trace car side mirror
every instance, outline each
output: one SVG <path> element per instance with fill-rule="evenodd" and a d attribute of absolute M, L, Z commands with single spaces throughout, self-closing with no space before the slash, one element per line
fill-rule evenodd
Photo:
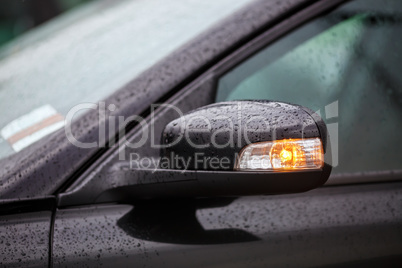
<path fill-rule="evenodd" d="M 214 104 L 197 109 L 167 124 L 162 133 L 161 154 L 158 160 L 159 166 L 151 168 L 134 168 L 127 162 L 122 162 L 112 166 L 108 173 L 98 179 L 86 181 L 72 191 L 59 195 L 59 206 L 117 201 L 142 202 L 147 199 L 171 199 L 215 197 L 236 197 L 240 196 L 294 193 L 307 191 L 323 185 L 329 177 L 332 168 L 325 157 L 330 155 L 327 128 L 321 117 L 309 109 L 301 106 L 285 103 L 269 101 L 235 101 Z"/>
<path fill-rule="evenodd" d="M 324 168 L 324 156 L 327 140 L 327 132 L 326 125 L 319 116 L 307 108 L 291 104 L 266 101 L 233 101 L 213 104 L 193 111 L 169 123 L 165 128 L 162 135 L 161 168 L 184 170 L 247 171 L 257 171 L 266 172 L 314 170 Z"/>
<path fill-rule="evenodd" d="M 159 168 L 154 175 L 147 176 L 148 180 L 134 189 L 132 195 L 147 198 L 159 198 L 237 196 L 304 192 L 323 185 L 330 176 L 331 166 L 325 163 L 324 156 L 328 141 L 327 127 L 319 116 L 309 109 L 301 106 L 271 101 L 233 101 L 214 104 L 199 108 L 167 124 L 162 134 L 162 146 Z M 157 183 L 149 184 L 150 177 Z"/>

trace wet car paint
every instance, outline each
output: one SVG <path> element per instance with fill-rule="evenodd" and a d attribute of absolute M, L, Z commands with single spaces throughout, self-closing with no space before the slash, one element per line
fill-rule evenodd
<path fill-rule="evenodd" d="M 52 196 L 48 198 L 32 200 L 16 200 L 4 202 L 0 202 L 0 267 L 47 267 L 49 264 L 50 254 L 50 242 L 52 217 L 55 207 L 55 200 Z"/>
<path fill-rule="evenodd" d="M 54 233 L 54 267 L 80 266 L 95 267 L 104 266 L 127 267 L 137 266 L 143 267 L 305 267 L 341 265 L 342 266 L 365 267 L 373 263 L 396 264 L 402 260 L 402 209 L 402 183 L 391 183 L 390 184 L 323 188 L 314 190 L 308 193 L 290 195 L 240 198 L 227 205 L 219 205 L 198 209 L 185 203 L 168 208 L 160 204 L 146 207 L 146 213 L 142 212 L 141 205 L 115 204 L 63 209 L 57 210 Z"/>

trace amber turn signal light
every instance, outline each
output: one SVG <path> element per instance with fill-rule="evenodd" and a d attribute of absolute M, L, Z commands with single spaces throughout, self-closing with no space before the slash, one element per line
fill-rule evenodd
<path fill-rule="evenodd" d="M 324 155 L 322 141 L 318 138 L 311 138 L 309 139 L 294 139 L 280 140 L 269 142 L 261 142 L 248 145 L 242 149 L 236 162 L 235 170 L 242 171 L 294 171 L 317 169 L 321 169 L 324 165 Z"/>

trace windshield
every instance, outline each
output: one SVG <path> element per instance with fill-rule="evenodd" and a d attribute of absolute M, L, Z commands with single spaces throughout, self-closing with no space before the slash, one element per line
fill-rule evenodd
<path fill-rule="evenodd" d="M 228 0 L 216 1 L 170 1 L 168 6 L 164 0 L 109 1 L 105 0 L 92 2 L 62 15 L 37 28 L 5 46 L 0 52 L 0 159 L 16 153 L 52 132 L 63 127 L 64 117 L 74 106 L 83 103 L 92 103 L 100 101 L 122 87 L 141 73 L 208 28 L 245 5 L 250 0 L 232 1 Z"/>

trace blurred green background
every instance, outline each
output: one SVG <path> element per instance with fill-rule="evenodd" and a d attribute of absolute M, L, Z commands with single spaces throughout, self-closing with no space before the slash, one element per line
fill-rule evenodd
<path fill-rule="evenodd" d="M 62 13 L 74 8 L 82 4 L 94 0 L 0 0 L 0 47 L 6 43 L 22 34 Z"/>

